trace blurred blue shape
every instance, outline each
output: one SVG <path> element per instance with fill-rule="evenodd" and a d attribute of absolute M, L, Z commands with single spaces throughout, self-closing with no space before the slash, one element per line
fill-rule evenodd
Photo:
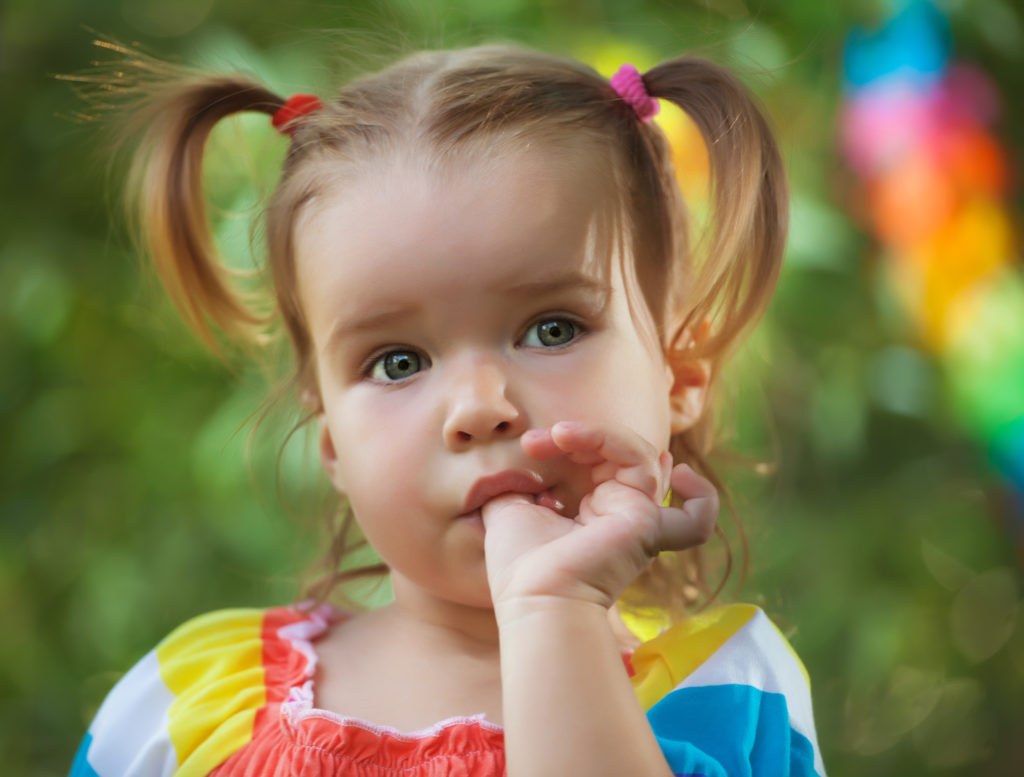
<path fill-rule="evenodd" d="M 997 433 L 992 441 L 990 454 L 994 464 L 1011 482 L 1020 496 L 1024 498 L 1024 416 L 1010 423 Z M 1024 509 L 1019 513 L 1024 518 Z"/>
<path fill-rule="evenodd" d="M 843 58 L 844 85 L 847 91 L 854 91 L 880 79 L 893 77 L 907 80 L 923 86 L 937 81 L 946 67 L 951 51 L 951 31 L 947 20 L 933 4 L 924 0 L 910 0 L 905 7 L 891 18 L 877 32 L 857 26 L 848 35 L 844 45 Z"/>

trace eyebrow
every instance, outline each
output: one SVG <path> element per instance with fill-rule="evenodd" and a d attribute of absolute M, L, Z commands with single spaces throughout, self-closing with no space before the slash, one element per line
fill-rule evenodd
<path fill-rule="evenodd" d="M 603 310 L 611 293 L 611 285 L 574 271 L 544 278 L 515 284 L 507 287 L 502 283 L 489 287 L 488 291 L 520 297 L 537 297 L 573 291 L 594 297 L 598 308 Z M 327 348 L 331 349 L 342 338 L 387 326 L 410 316 L 420 308 L 416 305 L 389 306 L 379 311 L 363 315 L 359 313 L 338 321 L 332 328 L 327 340 Z"/>
<path fill-rule="evenodd" d="M 417 310 L 416 306 L 401 306 L 397 307 L 389 307 L 383 310 L 367 315 L 357 314 L 343 320 L 339 320 L 332 328 L 327 341 L 328 348 L 344 337 L 367 331 L 372 331 L 408 317 Z"/>
<path fill-rule="evenodd" d="M 600 281 L 576 271 L 572 271 L 547 278 L 543 278 L 533 281 L 528 281 L 507 287 L 491 288 L 492 291 L 504 291 L 509 294 L 520 296 L 529 296 L 556 293 L 572 290 L 576 290 L 607 299 L 612 289 L 608 283 Z"/>

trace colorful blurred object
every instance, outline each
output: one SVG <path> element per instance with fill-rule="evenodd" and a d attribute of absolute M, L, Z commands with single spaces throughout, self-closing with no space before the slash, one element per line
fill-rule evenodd
<path fill-rule="evenodd" d="M 910 0 L 877 31 L 855 29 L 847 38 L 844 54 L 845 101 L 840 128 L 844 158 L 858 177 L 862 211 L 885 256 L 884 271 L 923 348 L 933 353 L 946 371 L 958 419 L 988 451 L 994 464 L 1010 483 L 1015 515 L 1014 532 L 1024 559 L 1024 281 L 1016 265 L 1019 246 L 1009 211 L 1010 174 L 1007 153 L 991 130 L 999 111 L 999 97 L 990 79 L 977 67 L 951 62 L 952 38 L 947 19 L 926 0 Z"/>

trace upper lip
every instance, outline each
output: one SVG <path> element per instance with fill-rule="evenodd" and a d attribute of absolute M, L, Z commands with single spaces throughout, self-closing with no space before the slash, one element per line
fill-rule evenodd
<path fill-rule="evenodd" d="M 529 470 L 507 470 L 495 474 L 479 478 L 470 489 L 463 507 L 463 514 L 468 514 L 478 509 L 489 500 L 501 494 L 511 492 L 519 493 L 538 494 L 546 489 L 542 476 L 537 473 Z"/>

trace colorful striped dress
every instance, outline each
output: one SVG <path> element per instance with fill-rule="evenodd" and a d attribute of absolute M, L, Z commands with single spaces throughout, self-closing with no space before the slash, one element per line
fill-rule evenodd
<path fill-rule="evenodd" d="M 227 610 L 201 616 L 178 628 L 125 675 L 103 702 L 74 760 L 71 777 L 267 777 L 274 776 L 315 777 L 499 777 L 505 770 L 502 728 L 479 716 L 447 719 L 425 730 L 406 732 L 314 708 L 313 684 L 317 660 L 313 643 L 332 625 L 329 611 L 301 612 L 286 607 L 263 610 Z M 781 634 L 758 607 L 732 604 L 690 618 L 624 656 L 627 671 L 673 773 L 690 777 L 825 775 L 814 729 L 808 680 L 803 666 Z"/>

